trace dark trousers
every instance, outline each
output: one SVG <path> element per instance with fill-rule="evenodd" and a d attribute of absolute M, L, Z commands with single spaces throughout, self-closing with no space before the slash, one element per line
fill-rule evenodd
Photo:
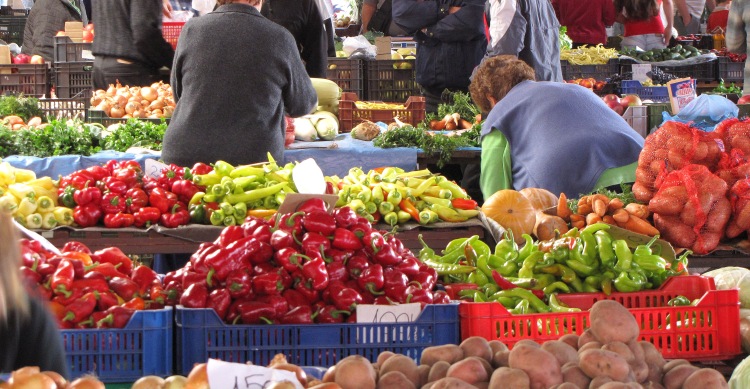
<path fill-rule="evenodd" d="M 115 57 L 103 56 L 96 56 L 94 62 L 93 79 L 94 89 L 107 89 L 109 85 L 118 82 L 124 86 L 148 86 L 155 82 L 162 81 L 169 83 L 169 74 L 160 74 L 159 69 L 155 69 L 138 62 L 124 63 Z"/>

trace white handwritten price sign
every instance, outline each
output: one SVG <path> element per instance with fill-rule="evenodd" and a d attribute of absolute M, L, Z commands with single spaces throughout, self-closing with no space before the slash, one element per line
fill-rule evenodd
<path fill-rule="evenodd" d="M 421 305 L 418 303 L 408 303 L 410 304 L 388 305 L 376 305 L 358 304 L 356 310 L 358 323 L 367 324 L 385 324 L 392 323 L 403 324 L 416 321 L 421 312 Z M 404 326 L 404 327 L 389 328 L 385 326 L 374 326 L 365 329 L 365 333 L 357 332 L 357 342 L 361 341 L 360 336 L 363 336 L 372 342 L 412 342 L 416 341 L 419 335 L 415 331 L 415 327 Z"/>
<path fill-rule="evenodd" d="M 161 173 L 163 169 L 168 167 L 168 165 L 150 158 L 145 160 L 145 170 L 144 174 L 148 176 L 153 178 L 157 178 L 161 176 Z"/>
<path fill-rule="evenodd" d="M 213 359 L 209 359 L 207 365 L 207 371 L 209 387 L 213 389 L 263 389 L 268 387 L 273 383 L 287 381 L 291 383 L 298 389 L 304 389 L 296 377 L 295 373 L 284 370 L 266 368 L 266 367 L 225 362 Z"/>
<path fill-rule="evenodd" d="M 652 68 L 651 64 L 632 64 L 632 79 L 642 82 L 642 83 L 650 79 L 646 73 L 651 72 Z"/>

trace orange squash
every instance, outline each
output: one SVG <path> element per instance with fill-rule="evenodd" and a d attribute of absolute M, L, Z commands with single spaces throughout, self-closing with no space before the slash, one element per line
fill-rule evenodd
<path fill-rule="evenodd" d="M 523 243 L 522 234 L 531 234 L 535 225 L 536 219 L 536 210 L 530 200 L 518 191 L 510 189 L 504 189 L 496 192 L 485 201 L 481 209 L 484 214 L 495 221 L 503 227 L 511 230 L 517 243 Z"/>
<path fill-rule="evenodd" d="M 525 188 L 518 191 L 522 194 L 528 199 L 530 200 L 535 209 L 542 211 L 549 208 L 557 205 L 558 201 L 558 197 L 551 192 L 545 189 L 539 188 Z"/>

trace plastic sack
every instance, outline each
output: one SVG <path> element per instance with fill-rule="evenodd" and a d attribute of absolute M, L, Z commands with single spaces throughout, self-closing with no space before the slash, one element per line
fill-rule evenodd
<path fill-rule="evenodd" d="M 662 113 L 664 121 L 670 120 L 685 123 L 690 123 L 693 127 L 697 127 L 704 131 L 713 131 L 716 125 L 726 119 L 738 117 L 739 109 L 735 104 L 724 96 L 708 94 L 702 94 L 694 99 L 677 114 L 672 116 L 666 111 Z"/>
<path fill-rule="evenodd" d="M 351 57 L 354 53 L 362 53 L 366 57 L 375 58 L 377 53 L 377 49 L 375 45 L 371 44 L 363 35 L 359 35 L 354 37 L 348 37 L 344 39 L 342 49 L 347 57 Z"/>
<path fill-rule="evenodd" d="M 660 231 L 662 238 L 678 247 L 689 248 L 695 253 L 701 255 L 706 254 L 715 249 L 724 235 L 726 226 L 731 213 L 731 204 L 727 197 L 728 188 L 726 182 L 709 171 L 706 166 L 692 164 L 686 166 L 681 169 L 660 175 L 657 179 L 658 190 L 648 204 L 649 211 L 653 213 L 655 227 Z"/>
<path fill-rule="evenodd" d="M 750 179 L 746 178 L 736 181 L 731 187 L 729 191 L 729 199 L 731 206 L 731 216 L 725 232 L 728 238 L 733 238 L 738 236 L 744 232 L 750 230 Z"/>

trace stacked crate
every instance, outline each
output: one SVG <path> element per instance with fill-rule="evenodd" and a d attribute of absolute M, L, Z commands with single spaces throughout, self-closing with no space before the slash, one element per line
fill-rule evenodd
<path fill-rule="evenodd" d="M 68 36 L 54 36 L 54 43 L 53 86 L 54 84 L 56 96 L 62 98 L 89 99 L 93 88 L 93 58 L 91 54 L 92 43 L 88 42 L 77 43 L 72 41 Z"/>

